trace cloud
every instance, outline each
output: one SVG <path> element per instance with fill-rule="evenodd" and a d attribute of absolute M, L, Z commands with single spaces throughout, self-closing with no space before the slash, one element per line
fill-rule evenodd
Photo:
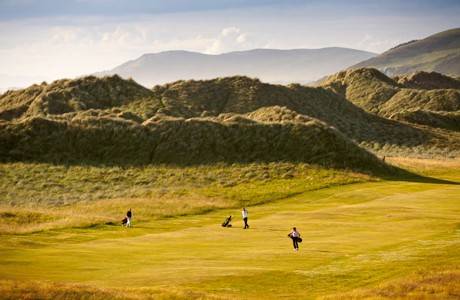
<path fill-rule="evenodd" d="M 215 38 L 213 40 L 211 45 L 205 49 L 205 53 L 215 54 L 224 52 L 240 50 L 248 49 L 254 47 L 263 47 L 264 43 L 258 42 L 254 40 L 251 40 L 249 34 L 242 32 L 240 28 L 236 27 L 227 27 L 222 29 L 219 35 Z"/>
<path fill-rule="evenodd" d="M 0 64 L 11 75 L 16 75 L 28 74 L 35 77 L 42 76 L 44 81 L 65 77 L 73 77 L 111 68 L 124 62 L 148 53 L 170 50 L 187 50 L 214 54 L 265 46 L 256 37 L 236 26 L 227 26 L 198 34 L 192 29 L 186 31 L 181 28 L 171 29 L 164 25 L 163 21 L 156 21 L 149 18 L 135 22 L 125 22 L 118 20 L 107 20 L 103 23 L 99 24 L 82 20 L 79 24 L 42 24 L 38 23 L 26 24 L 8 24 L 9 30 L 0 27 L 0 41 L 5 40 L 0 47 Z"/>
<path fill-rule="evenodd" d="M 269 0 L 252 1 L 242 0 L 173 0 L 169 1 L 151 0 L 135 0 L 131 1 L 117 0 L 71 0 L 67 1 L 47 0 L 0 0 L 0 67 L 11 76 L 41 76 L 45 79 L 77 76 L 111 68 L 143 54 L 168 50 L 188 50 L 213 54 L 257 48 L 316 48 L 332 46 L 359 48 L 376 52 L 381 52 L 401 42 L 423 37 L 442 30 L 459 26 L 458 15 L 460 11 L 460 4 L 438 9 L 439 3 L 429 9 L 417 10 L 397 9 L 396 0 L 383 3 L 372 1 L 373 5 L 362 5 L 363 1 L 351 3 L 342 1 L 298 0 L 281 1 Z M 387 10 L 376 10 L 374 6 L 381 6 Z M 301 3 L 295 6 L 286 4 Z"/>
<path fill-rule="evenodd" d="M 378 38 L 370 34 L 365 34 L 363 38 L 356 44 L 356 48 L 359 49 L 366 50 L 368 51 L 377 53 L 382 51 L 382 49 L 389 49 L 405 41 L 404 39 L 395 38 L 389 39 L 382 38 Z"/>

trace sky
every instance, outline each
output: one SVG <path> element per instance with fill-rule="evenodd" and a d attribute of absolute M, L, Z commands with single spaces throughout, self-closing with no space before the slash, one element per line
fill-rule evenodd
<path fill-rule="evenodd" d="M 135 59 L 143 54 L 171 50 L 188 50 L 212 54 L 257 48 L 276 48 L 283 49 L 302 48 L 347 47 L 380 53 L 398 44 L 415 39 L 419 39 L 443 30 L 460 27 L 460 1 L 444 0 L 433 1 L 419 0 L 278 0 L 163 0 L 0 0 L 0 88 L 27 86 L 33 82 L 49 81 L 60 78 L 70 78 L 110 69 L 129 60 Z"/>

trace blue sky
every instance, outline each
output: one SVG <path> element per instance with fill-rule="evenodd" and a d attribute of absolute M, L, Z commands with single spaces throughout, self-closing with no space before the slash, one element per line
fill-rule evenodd
<path fill-rule="evenodd" d="M 0 87 L 25 85 L 35 81 L 77 76 L 111 68 L 116 65 L 146 53 L 180 49 L 203 52 L 213 54 L 255 48 L 317 48 L 335 46 L 355 48 L 375 52 L 382 52 L 398 44 L 409 40 L 422 38 L 440 31 L 460 26 L 460 1 L 392 0 L 349 0 L 309 0 L 256 0 L 252 1 L 234 0 L 72 0 L 0 0 Z"/>
<path fill-rule="evenodd" d="M 377 14 L 394 12 L 394 10 L 410 10 L 414 12 L 430 12 L 444 8 L 450 9 L 454 6 L 459 7 L 457 0 L 439 1 L 415 0 L 408 1 L 396 0 L 357 0 L 353 1 L 339 0 L 330 1 L 326 0 L 319 1 L 315 0 L 250 0 L 161 0 L 43 0 L 0 0 L 0 19 L 11 19 L 37 17 L 45 17 L 67 15 L 94 15 L 119 16 L 141 14 L 153 14 L 216 10 L 233 9 L 244 9 L 252 7 L 266 7 L 271 6 L 284 8 L 306 6 L 314 7 L 318 6 L 329 7 L 335 11 L 352 10 L 358 14 L 365 13 Z"/>
<path fill-rule="evenodd" d="M 290 6 L 305 3 L 305 1 L 291 0 L 278 1 L 274 0 L 254 0 L 250 1 L 244 0 L 164 0 L 162 1 L 154 0 L 62 0 L 2 0 L 0 3 L 0 17 L 5 19 L 20 18 L 67 15 L 94 15 L 119 16 L 141 14 L 151 14 L 172 13 L 198 11 L 220 10 L 233 8 L 240 9 L 244 9 L 250 7 L 275 6 Z"/>

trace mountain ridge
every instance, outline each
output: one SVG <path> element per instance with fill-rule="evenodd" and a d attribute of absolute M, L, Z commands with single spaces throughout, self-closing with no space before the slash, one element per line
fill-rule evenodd
<path fill-rule="evenodd" d="M 416 72 L 416 71 L 437 72 L 455 77 L 460 75 L 460 28 L 454 28 L 431 35 L 422 39 L 416 40 L 401 44 L 379 55 L 351 66 L 350 69 L 366 67 L 377 68 L 389 76 L 393 76 Z"/>
<path fill-rule="evenodd" d="M 240 75 L 259 78 L 265 82 L 280 83 L 300 82 L 306 83 L 328 74 L 335 72 L 377 54 L 365 51 L 340 47 L 327 47 L 316 49 L 267 49 L 261 48 L 217 54 L 206 54 L 197 52 L 181 50 L 175 50 L 144 54 L 137 58 L 126 62 L 110 70 L 95 73 L 96 76 L 101 76 L 117 74 L 124 78 L 132 78 L 141 84 L 148 87 L 158 84 L 162 84 L 178 80 L 201 79 L 208 79 Z"/>

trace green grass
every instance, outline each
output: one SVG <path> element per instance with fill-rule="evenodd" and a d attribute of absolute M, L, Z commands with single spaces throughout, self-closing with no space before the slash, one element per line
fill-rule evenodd
<path fill-rule="evenodd" d="M 71 299 L 82 297 L 90 298 L 133 298 L 198 299 L 210 298 L 247 299 L 314 298 L 327 296 L 333 298 L 384 298 L 396 289 L 401 297 L 409 296 L 401 291 L 407 291 L 422 297 L 454 298 L 460 291 L 460 287 L 455 281 L 460 259 L 460 185 L 447 182 L 437 183 L 385 180 L 361 182 L 347 185 L 334 185 L 321 189 L 300 188 L 300 177 L 280 178 L 276 175 L 264 181 L 236 182 L 231 186 L 205 185 L 194 188 L 196 199 L 226 199 L 232 208 L 216 208 L 211 211 L 148 219 L 144 217 L 141 207 L 134 207 L 134 227 L 129 229 L 101 224 L 88 227 L 63 226 L 40 231 L 2 234 L 0 246 L 0 290 L 2 297 L 21 298 L 28 294 L 32 297 Z M 460 182 L 459 161 L 443 163 L 401 160 L 391 160 L 401 166 L 409 166 L 425 174 Z M 78 216 L 103 212 L 97 208 L 101 201 L 77 203 L 59 209 L 71 209 Z M 251 229 L 242 230 L 239 207 L 232 207 L 245 199 L 253 199 L 249 208 Z M 298 226 L 304 240 L 298 253 L 294 252 L 287 234 L 292 226 Z M 235 216 L 234 228 L 223 228 L 218 226 L 229 213 Z M 173 207 L 192 198 L 188 193 L 169 202 Z M 443 278 L 429 281 L 416 273 L 434 271 L 430 278 Z M 259 201 L 257 197 L 264 192 L 270 201 Z M 233 169 L 232 174 L 241 172 L 241 167 Z M 16 209 L 20 211 L 29 209 L 19 205 Z M 43 204 L 43 212 L 51 211 Z M 78 210 L 79 204 L 87 208 Z"/>
<path fill-rule="evenodd" d="M 378 179 L 362 174 L 323 168 L 306 164 L 280 163 L 223 164 L 188 167 L 154 166 L 136 167 L 66 166 L 46 164 L 13 163 L 0 165 L 0 217 L 0 232 L 25 232 L 64 227 L 80 227 L 102 225 L 108 222 L 118 222 L 129 207 L 135 208 L 141 221 L 202 213 L 217 209 L 259 204 L 289 197 L 310 190 L 332 186 Z"/>

